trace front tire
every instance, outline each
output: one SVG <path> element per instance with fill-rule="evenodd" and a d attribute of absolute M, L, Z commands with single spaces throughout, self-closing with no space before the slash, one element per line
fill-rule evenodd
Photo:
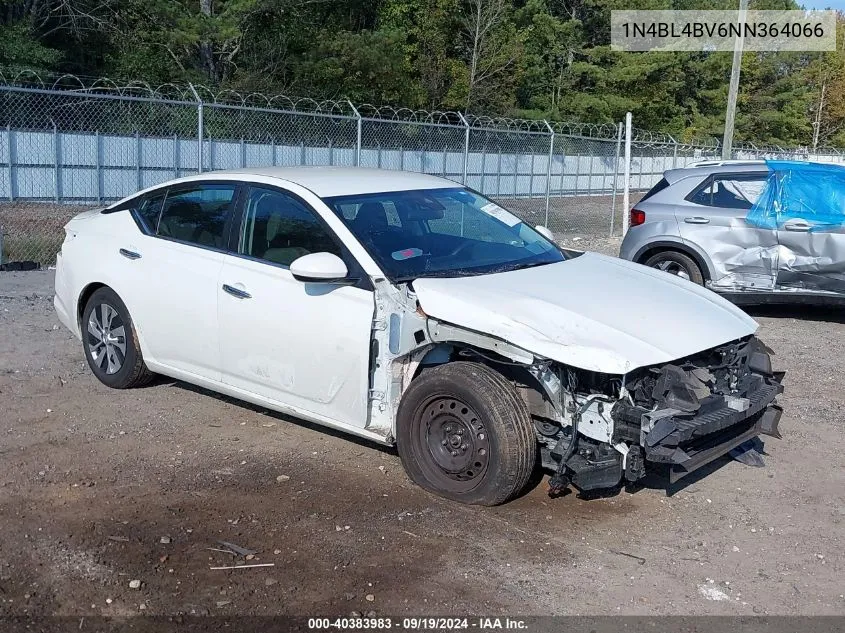
<path fill-rule="evenodd" d="M 535 468 L 537 448 L 533 427 L 527 407 L 510 382 L 492 369 L 479 363 L 459 361 L 429 369 L 413 380 L 402 399 L 397 413 L 397 447 L 403 466 L 411 479 L 426 490 L 462 503 L 491 506 L 506 502 L 523 491 Z"/>
<path fill-rule="evenodd" d="M 154 376 L 145 365 L 132 321 L 127 308 L 118 295 L 109 287 L 102 287 L 95 291 L 88 300 L 83 311 L 81 326 L 84 351 L 90 369 L 103 384 L 116 389 L 124 389 L 141 386 L 150 382 Z"/>
<path fill-rule="evenodd" d="M 686 254 L 675 251 L 663 251 L 648 258 L 644 263 L 644 265 L 655 268 L 693 282 L 699 285 L 704 285 L 704 278 L 701 270 L 697 263 L 690 257 Z"/>

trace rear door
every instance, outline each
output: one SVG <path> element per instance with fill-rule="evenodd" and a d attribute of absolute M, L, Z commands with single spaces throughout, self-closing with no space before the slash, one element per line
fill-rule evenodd
<path fill-rule="evenodd" d="M 844 201 L 834 199 L 836 189 L 820 181 L 815 184 L 820 189 L 827 189 L 827 202 L 831 205 L 833 213 L 825 213 L 825 209 L 814 209 L 812 201 L 808 203 L 801 217 L 786 217 L 779 214 L 777 224 L 778 241 L 781 247 L 777 279 L 778 287 L 814 291 L 823 291 L 845 293 L 845 227 L 842 223 Z"/>
<path fill-rule="evenodd" d="M 715 289 L 728 289 L 751 288 L 760 290 L 773 288 L 777 272 L 778 241 L 776 231 L 753 226 L 745 218 L 765 186 L 768 175 L 767 171 L 754 172 L 729 172 L 712 174 L 690 190 L 675 210 L 682 238 L 696 244 L 710 256 L 715 273 L 710 285 Z"/>
<path fill-rule="evenodd" d="M 133 273 L 130 309 L 141 330 L 151 360 L 171 368 L 218 382 L 221 376 L 217 315 L 218 279 L 224 260 L 238 186 L 235 182 L 210 182 L 199 181 L 157 192 L 140 200 L 133 213 L 146 234 L 125 247 Z"/>

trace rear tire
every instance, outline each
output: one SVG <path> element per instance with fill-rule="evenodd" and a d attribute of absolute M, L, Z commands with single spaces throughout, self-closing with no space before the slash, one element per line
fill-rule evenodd
<path fill-rule="evenodd" d="M 690 257 L 686 254 L 675 251 L 662 251 L 648 258 L 644 263 L 644 265 L 655 268 L 688 280 L 699 285 L 704 285 L 704 278 L 701 270 L 697 263 Z"/>
<path fill-rule="evenodd" d="M 82 315 L 81 328 L 84 352 L 89 366 L 94 374 L 103 384 L 116 389 L 124 389 L 142 386 L 149 383 L 155 375 L 148 370 L 144 362 L 132 320 L 125 305 L 117 294 L 109 287 L 102 287 L 95 291 L 88 300 Z"/>
<path fill-rule="evenodd" d="M 428 370 L 414 379 L 400 401 L 397 418 L 397 447 L 403 466 L 411 479 L 426 490 L 461 503 L 491 506 L 506 502 L 524 490 L 535 468 L 537 451 L 536 437 L 527 407 L 510 382 L 492 369 L 479 363 L 459 361 L 445 364 Z"/>

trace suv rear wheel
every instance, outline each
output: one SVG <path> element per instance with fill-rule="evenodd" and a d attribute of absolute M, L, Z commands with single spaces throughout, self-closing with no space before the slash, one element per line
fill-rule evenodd
<path fill-rule="evenodd" d="M 536 465 L 537 444 L 531 419 L 525 403 L 508 380 L 488 366 L 479 363 L 459 361 L 445 364 L 427 370 L 413 380 L 401 401 L 397 417 L 397 447 L 404 468 L 413 481 L 429 491 L 456 501 L 489 506 L 503 503 L 516 496 L 526 487 Z"/>
<path fill-rule="evenodd" d="M 704 285 L 704 280 L 701 269 L 693 259 L 686 254 L 675 251 L 664 251 L 653 255 L 643 262 L 646 266 L 652 267 L 688 280 L 699 285 Z"/>

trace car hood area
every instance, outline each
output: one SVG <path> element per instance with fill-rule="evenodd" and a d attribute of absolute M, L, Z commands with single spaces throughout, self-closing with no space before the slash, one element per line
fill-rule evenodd
<path fill-rule="evenodd" d="M 420 305 L 427 316 L 498 338 L 538 355 L 584 370 L 613 374 L 624 374 L 636 368 L 673 361 L 754 333 L 758 324 L 738 308 L 714 293 L 678 277 L 637 264 L 593 253 L 584 254 L 558 263 L 502 273 L 455 278 L 419 278 L 412 283 Z"/>

